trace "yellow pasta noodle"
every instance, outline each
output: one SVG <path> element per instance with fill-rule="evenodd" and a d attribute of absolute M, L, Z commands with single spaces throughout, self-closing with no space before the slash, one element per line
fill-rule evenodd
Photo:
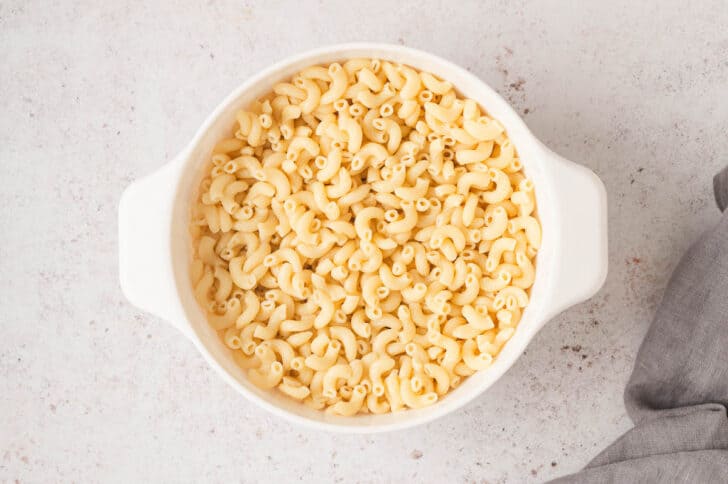
<path fill-rule="evenodd" d="M 523 163 L 503 126 L 473 100 L 460 97 L 449 81 L 394 62 L 360 58 L 304 68 L 296 75 L 273 86 L 270 92 L 237 112 L 229 135 L 214 146 L 191 213 L 190 231 L 194 248 L 190 273 L 195 296 L 231 356 L 257 387 L 275 390 L 307 406 L 336 415 L 379 414 L 433 405 L 476 371 L 487 370 L 517 329 L 537 274 L 535 259 L 542 241 L 534 182 L 523 173 Z"/>

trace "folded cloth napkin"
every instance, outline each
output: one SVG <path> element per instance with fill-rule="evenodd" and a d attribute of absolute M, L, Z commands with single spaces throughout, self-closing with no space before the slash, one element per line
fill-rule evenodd
<path fill-rule="evenodd" d="M 557 483 L 656 482 L 705 483 L 728 482 L 728 211 L 728 166 L 714 178 L 715 197 L 723 214 L 717 226 L 703 235 L 685 254 L 673 274 L 658 310 L 637 355 L 635 366 L 625 392 L 626 409 L 635 426 L 602 452 L 580 472 L 552 481 Z"/>

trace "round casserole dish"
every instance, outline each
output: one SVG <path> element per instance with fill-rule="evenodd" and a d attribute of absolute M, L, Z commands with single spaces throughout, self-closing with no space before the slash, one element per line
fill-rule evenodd
<path fill-rule="evenodd" d="M 154 173 L 131 184 L 122 195 L 119 210 L 120 281 L 123 292 L 132 304 L 168 321 L 192 342 L 211 366 L 231 385 L 250 400 L 273 413 L 294 422 L 324 430 L 367 433 L 401 429 L 424 423 L 454 411 L 476 398 L 501 377 L 522 353 L 532 338 L 546 322 L 567 308 L 591 297 L 602 285 L 607 273 L 607 207 L 605 187 L 594 173 L 553 153 L 534 137 L 514 109 L 492 89 L 468 71 L 431 54 L 398 45 L 359 43 L 334 45 L 300 54 L 275 64 L 247 80 L 218 106 L 179 155 Z M 431 407 L 383 415 L 333 416 L 311 409 L 276 392 L 261 390 L 248 381 L 244 371 L 235 364 L 229 350 L 210 326 L 194 297 L 190 280 L 191 242 L 189 234 L 190 210 L 202 172 L 203 163 L 218 140 L 228 134 L 235 120 L 235 112 L 270 90 L 273 84 L 287 78 L 307 66 L 345 60 L 353 57 L 370 57 L 406 64 L 422 71 L 428 71 L 453 83 L 460 94 L 474 99 L 494 118 L 501 122 L 518 151 L 526 175 L 534 181 L 538 214 L 542 227 L 542 244 L 537 257 L 535 282 L 531 290 L 530 301 L 514 334 L 490 367 L 473 375 Z"/>

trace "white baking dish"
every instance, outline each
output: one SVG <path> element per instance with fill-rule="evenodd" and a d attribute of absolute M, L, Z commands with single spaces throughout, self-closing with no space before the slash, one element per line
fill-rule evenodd
<path fill-rule="evenodd" d="M 188 146 L 173 160 L 152 174 L 131 184 L 122 195 L 119 211 L 120 280 L 123 292 L 134 305 L 167 320 L 191 340 L 211 366 L 244 396 L 275 414 L 298 423 L 322 429 L 350 432 L 377 432 L 405 428 L 427 422 L 451 412 L 474 399 L 500 378 L 522 353 L 529 342 L 545 323 L 563 310 L 592 296 L 602 285 L 607 273 L 607 208 L 605 187 L 594 173 L 553 153 L 534 137 L 514 110 L 492 89 L 466 70 L 431 54 L 396 45 L 360 43 L 329 46 L 289 58 L 270 67 L 245 82 L 220 104 L 204 123 Z M 538 211 L 543 229 L 542 247 L 538 254 L 536 276 L 529 304 L 517 329 L 491 367 L 468 378 L 457 388 L 432 407 L 393 414 L 339 417 L 312 410 L 276 392 L 262 391 L 247 381 L 245 374 L 233 361 L 227 349 L 208 325 L 194 298 L 190 280 L 191 242 L 188 234 L 189 208 L 201 175 L 201 167 L 216 141 L 231 134 L 235 111 L 269 91 L 274 83 L 291 76 L 305 66 L 343 60 L 351 57 L 373 57 L 407 64 L 449 80 L 466 96 L 477 100 L 490 114 L 504 125 L 522 160 L 526 174 L 534 180 Z"/>

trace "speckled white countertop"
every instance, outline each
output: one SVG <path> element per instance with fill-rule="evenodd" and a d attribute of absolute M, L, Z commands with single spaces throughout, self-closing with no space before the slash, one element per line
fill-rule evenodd
<path fill-rule="evenodd" d="M 728 7 L 723 1 L 579 2 L 470 1 L 456 2 L 278 2 L 171 1 L 61 2 L 14 0 L 0 2 L 0 402 L 0 482 L 444 482 L 536 482 L 577 470 L 630 425 L 621 397 L 637 348 L 679 254 L 719 215 L 711 195 L 711 177 L 728 158 Z M 396 433 L 371 436 L 321 434 L 277 420 L 246 401 L 210 371 L 191 344 L 164 322 L 134 309 L 123 299 L 117 280 L 117 202 L 124 186 L 174 157 L 217 103 L 251 73 L 289 54 L 325 44 L 353 40 L 385 41 L 429 50 L 468 68 L 511 101 L 536 135 L 557 152 L 596 171 L 609 188 L 610 274 L 602 291 L 590 301 L 567 311 L 546 325 L 513 369 L 469 408 L 423 427 Z"/>

